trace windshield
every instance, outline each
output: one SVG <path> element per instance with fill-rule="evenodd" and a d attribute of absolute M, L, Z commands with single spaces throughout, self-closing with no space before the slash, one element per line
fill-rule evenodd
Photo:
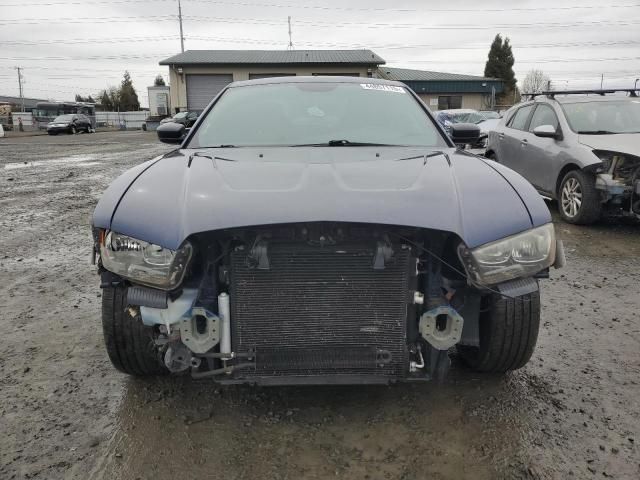
<path fill-rule="evenodd" d="M 499 113 L 492 111 L 484 111 L 479 113 L 486 119 L 499 119 L 501 118 L 499 114 Z"/>
<path fill-rule="evenodd" d="M 412 95 L 403 87 L 372 84 L 322 82 L 318 83 L 292 83 L 243 86 L 228 89 L 201 122 L 200 126 L 189 144 L 190 148 L 225 146 L 289 146 L 312 145 L 346 145 L 366 144 L 441 147 L 448 146 L 434 124 Z"/>
<path fill-rule="evenodd" d="M 185 118 L 187 116 L 188 112 L 180 112 L 176 114 L 172 117 L 175 119 Z"/>
<path fill-rule="evenodd" d="M 472 123 L 476 124 L 481 122 L 486 119 L 480 113 L 476 112 L 468 112 L 452 113 L 450 112 L 451 117 L 455 123 Z"/>
<path fill-rule="evenodd" d="M 63 116 L 59 116 L 54 119 L 54 122 L 68 122 L 73 120 L 73 115 L 61 115 Z"/>
<path fill-rule="evenodd" d="M 571 128 L 574 132 L 584 134 L 603 134 L 636 133 L 640 132 L 640 100 L 623 100 L 602 101 L 567 103 L 561 104 Z"/>

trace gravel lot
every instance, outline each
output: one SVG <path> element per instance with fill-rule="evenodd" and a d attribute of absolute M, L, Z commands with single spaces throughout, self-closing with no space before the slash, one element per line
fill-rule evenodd
<path fill-rule="evenodd" d="M 599 478 L 640 479 L 640 318 L 640 226 L 611 220 L 589 228 L 557 224 L 567 249 L 568 266 L 543 284 L 543 320 L 538 346 L 530 365 L 505 377 L 473 374 L 457 362 L 443 384 L 417 384 L 386 387 L 222 388 L 208 382 L 195 382 L 186 377 L 142 380 L 128 378 L 112 369 L 102 344 L 99 279 L 88 262 L 90 249 L 89 219 L 95 203 L 110 181 L 127 168 L 170 149 L 148 132 L 117 132 L 88 135 L 0 139 L 0 324 L 5 342 L 0 354 L 0 478 L 147 479 L 216 478 L 237 479 L 303 478 L 386 479 Z"/>

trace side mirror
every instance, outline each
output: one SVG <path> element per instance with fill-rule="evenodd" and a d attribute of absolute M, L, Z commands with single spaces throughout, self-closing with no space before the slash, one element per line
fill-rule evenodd
<path fill-rule="evenodd" d="M 449 127 L 451 138 L 456 145 L 477 144 L 480 138 L 480 129 L 477 125 L 469 123 L 452 123 Z"/>
<path fill-rule="evenodd" d="M 532 133 L 538 137 L 545 138 L 559 138 L 559 135 L 555 127 L 551 125 L 540 125 L 534 129 Z"/>
<path fill-rule="evenodd" d="M 179 123 L 170 122 L 159 125 L 156 130 L 159 140 L 164 143 L 175 144 L 181 143 L 184 138 L 186 134 L 186 130 L 184 125 Z"/>

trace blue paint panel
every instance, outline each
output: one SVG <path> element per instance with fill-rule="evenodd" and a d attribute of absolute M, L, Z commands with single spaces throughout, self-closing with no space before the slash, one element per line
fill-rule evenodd
<path fill-rule="evenodd" d="M 318 148 L 220 149 L 206 152 L 232 161 L 195 157 L 188 169 L 189 149 L 157 162 L 136 179 L 123 197 L 113 217 L 111 229 L 175 250 L 188 236 L 199 232 L 244 226 L 317 221 L 357 222 L 415 226 L 454 232 L 472 247 L 532 228 L 526 207 L 506 179 L 481 159 L 447 149 L 451 164 L 442 156 L 430 157 L 425 165 L 422 156 L 430 150 L 398 148 Z M 137 175 L 129 171 L 114 183 L 121 189 Z M 115 202 L 108 200 L 99 204 L 101 212 Z M 109 198 L 118 197 L 113 186 L 107 192 Z"/>
<path fill-rule="evenodd" d="M 480 93 L 491 94 L 494 86 L 496 94 L 503 93 L 504 83 L 500 81 L 403 81 L 406 85 L 418 94 L 427 93 L 447 93 L 451 94 L 458 93 Z"/>

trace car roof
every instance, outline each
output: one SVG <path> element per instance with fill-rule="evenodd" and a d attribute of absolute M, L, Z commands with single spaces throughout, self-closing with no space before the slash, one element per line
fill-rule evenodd
<path fill-rule="evenodd" d="M 450 109 L 446 110 L 440 110 L 437 112 L 441 113 L 441 112 L 453 114 L 458 113 L 480 113 L 476 110 L 472 109 Z"/>
<path fill-rule="evenodd" d="M 552 98 L 544 97 L 536 97 L 536 102 L 546 103 L 553 100 L 561 104 L 568 103 L 577 103 L 600 102 L 623 101 L 629 101 L 638 100 L 637 98 L 619 95 L 602 95 L 595 94 L 591 95 L 557 95 Z"/>
<path fill-rule="evenodd" d="M 408 88 L 405 84 L 401 82 L 375 78 L 365 77 L 341 76 L 285 76 L 283 77 L 270 77 L 258 79 L 238 81 L 229 84 L 229 88 L 254 85 L 276 84 L 299 83 L 346 83 L 365 84 L 386 85 L 403 87 Z"/>

